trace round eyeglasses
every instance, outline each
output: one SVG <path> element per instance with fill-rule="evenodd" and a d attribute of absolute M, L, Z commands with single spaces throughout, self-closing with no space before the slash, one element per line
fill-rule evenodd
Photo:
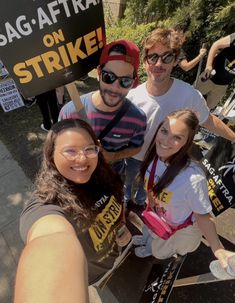
<path fill-rule="evenodd" d="M 146 59 L 149 65 L 155 65 L 158 61 L 160 57 L 162 62 L 162 63 L 167 64 L 169 64 L 173 62 L 173 61 L 176 57 L 175 53 L 169 52 L 170 53 L 166 53 L 162 55 L 160 55 L 156 53 L 150 54 L 145 56 Z"/>
<path fill-rule="evenodd" d="M 123 88 L 126 88 L 124 89 L 131 87 L 135 79 L 127 76 L 123 76 L 119 77 L 112 72 L 107 72 L 109 71 L 102 70 L 101 73 L 101 78 L 104 83 L 108 84 L 112 84 L 117 80 L 119 81 L 119 85 Z"/>
<path fill-rule="evenodd" d="M 61 152 L 61 153 L 67 160 L 72 161 L 76 160 L 78 157 L 81 158 L 83 156 L 90 159 L 97 157 L 98 154 L 100 150 L 100 147 L 96 145 L 90 145 L 82 149 L 78 150 L 74 148 L 64 148 Z"/>

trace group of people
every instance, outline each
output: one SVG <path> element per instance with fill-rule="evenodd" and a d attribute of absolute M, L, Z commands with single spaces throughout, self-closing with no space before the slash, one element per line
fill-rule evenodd
<path fill-rule="evenodd" d="M 112 267 L 120 252 L 120 248 L 128 244 L 132 236 L 126 226 L 125 207 L 132 201 L 143 210 L 146 202 L 172 229 L 181 226 L 190 218 L 190 224 L 179 229 L 167 240 L 163 240 L 144 225 L 141 235 L 132 237 L 136 255 L 143 258 L 152 255 L 159 259 L 168 258 L 176 254 L 183 255 L 196 249 L 199 245 L 203 234 L 209 243 L 214 255 L 220 262 L 223 268 L 227 268 L 227 259 L 235 253 L 226 250 L 219 240 L 211 212 L 206 179 L 198 163 L 191 159 L 190 154 L 194 136 L 200 124 L 213 132 L 231 141 L 235 141 L 235 133 L 220 120 L 211 113 L 202 94 L 185 82 L 171 77 L 172 70 L 178 63 L 182 42 L 176 31 L 165 29 L 155 29 L 145 40 L 143 46 L 143 62 L 148 80 L 138 86 L 139 48 L 133 43 L 126 40 L 117 40 L 105 46 L 102 52 L 98 69 L 99 90 L 84 95 L 80 98 L 84 108 L 78 113 L 72 100 L 61 109 L 58 123 L 54 124 L 48 134 L 44 146 L 42 167 L 37 177 L 30 200 L 25 207 L 20 218 L 20 233 L 26 245 L 20 259 L 16 278 L 15 303 L 40 302 L 102 302 L 98 289 L 92 286 Z M 139 181 L 133 186 L 134 180 L 139 176 Z M 148 181 L 153 174 L 153 183 Z M 206 69 L 212 70 L 209 64 Z"/>

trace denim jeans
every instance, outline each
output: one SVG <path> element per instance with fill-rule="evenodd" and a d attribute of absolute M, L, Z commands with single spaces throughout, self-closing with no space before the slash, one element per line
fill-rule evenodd
<path fill-rule="evenodd" d="M 124 201 L 127 202 L 133 198 L 135 201 L 138 205 L 142 205 L 145 203 L 146 197 L 146 192 L 144 188 L 144 183 L 141 181 L 136 182 L 135 179 L 139 172 L 142 162 L 133 158 L 128 158 L 124 161 L 126 162 L 125 172 L 124 193 Z M 135 193 L 132 192 L 135 190 Z M 133 197 L 132 196 L 133 193 Z"/>
<path fill-rule="evenodd" d="M 136 245 L 139 245 L 139 246 L 135 248 L 135 254 L 139 257 L 146 257 L 150 255 L 152 255 L 152 243 L 153 239 L 149 232 L 149 231 L 146 225 L 145 224 L 142 230 L 142 236 L 134 236 L 133 238 L 133 242 L 135 245 L 134 238 L 134 237 L 138 237 L 138 244 L 136 242 Z"/>
<path fill-rule="evenodd" d="M 122 178 L 125 173 L 125 161 L 123 160 L 119 160 L 111 163 L 110 164 L 113 169 L 114 170 L 115 170 Z"/>

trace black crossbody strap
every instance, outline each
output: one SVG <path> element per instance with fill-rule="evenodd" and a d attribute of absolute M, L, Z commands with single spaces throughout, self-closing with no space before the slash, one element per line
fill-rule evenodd
<path fill-rule="evenodd" d="M 98 140 L 99 138 L 100 140 L 112 129 L 115 124 L 117 124 L 127 111 L 131 104 L 132 103 L 128 100 L 126 100 L 126 102 L 124 104 L 117 113 L 114 117 L 106 126 L 101 132 L 98 136 Z"/>

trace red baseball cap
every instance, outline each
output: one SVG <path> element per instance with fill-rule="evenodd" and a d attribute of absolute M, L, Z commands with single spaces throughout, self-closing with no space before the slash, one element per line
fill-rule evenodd
<path fill-rule="evenodd" d="M 130 63 L 134 68 L 136 76 L 133 87 L 136 87 L 138 84 L 138 70 L 140 62 L 140 51 L 137 45 L 134 43 L 130 41 L 126 40 L 122 39 L 124 40 L 117 40 L 104 46 L 104 47 L 101 54 L 99 64 L 102 65 L 106 64 L 108 61 L 117 60 L 124 61 Z M 121 45 L 125 46 L 126 54 L 122 54 L 110 55 L 110 50 L 117 45 Z"/>

